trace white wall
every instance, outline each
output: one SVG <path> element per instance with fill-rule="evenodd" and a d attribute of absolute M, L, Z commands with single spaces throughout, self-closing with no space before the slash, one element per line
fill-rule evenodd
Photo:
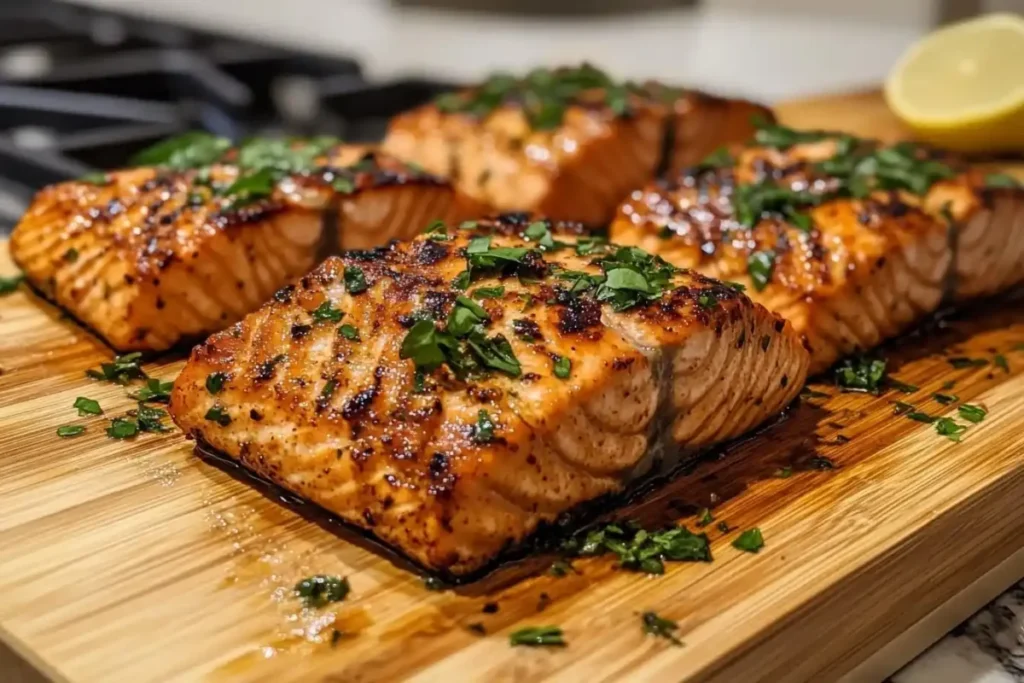
<path fill-rule="evenodd" d="M 574 62 L 587 58 L 627 78 L 651 77 L 770 99 L 862 86 L 880 81 L 901 51 L 934 24 L 934 0 L 857 0 L 851 3 L 824 0 L 705 0 L 695 9 L 580 20 L 499 20 L 480 14 L 453 14 L 421 9 L 399 9 L 383 0 L 81 0 L 90 3 L 152 16 L 161 16 L 315 50 L 352 54 L 364 62 L 371 74 L 426 73 L 469 80 L 495 68 L 523 68 L 542 63 Z"/>

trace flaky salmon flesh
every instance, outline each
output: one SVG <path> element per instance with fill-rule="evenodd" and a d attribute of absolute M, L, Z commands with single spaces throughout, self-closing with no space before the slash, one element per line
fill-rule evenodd
<path fill-rule="evenodd" d="M 434 102 L 393 118 L 382 149 L 452 180 L 463 193 L 499 211 L 536 211 L 555 219 L 580 221 L 593 226 L 606 226 L 620 201 L 631 191 L 664 170 L 677 170 L 696 162 L 721 144 L 747 140 L 753 133 L 752 117 L 772 118 L 770 110 L 743 100 L 731 100 L 657 84 L 618 84 L 593 67 L 536 71 L 521 79 L 498 74 L 476 88 L 444 95 Z"/>
<path fill-rule="evenodd" d="M 998 293 L 1024 281 L 1024 189 L 1001 182 L 996 187 L 981 173 L 946 155 L 905 144 L 886 147 L 848 136 L 768 126 L 757 133 L 761 143 L 716 154 L 704 163 L 637 191 L 621 206 L 609 234 L 616 243 L 641 246 L 678 266 L 745 285 L 751 298 L 783 316 L 806 338 L 812 353 L 811 373 L 825 369 L 843 355 L 865 351 L 904 330 L 946 300 L 957 301 Z"/>
<path fill-rule="evenodd" d="M 265 306 L 196 347 L 175 384 L 169 411 L 183 431 L 254 472 L 380 538 L 425 567 L 456 576 L 476 571 L 576 505 L 622 490 L 640 477 L 669 470 L 701 449 L 745 433 L 786 407 L 803 385 L 810 357 L 792 326 L 724 283 L 672 267 L 638 249 L 612 247 L 577 230 L 518 214 L 439 229 L 405 243 L 330 259 L 294 285 L 278 291 Z"/>
<path fill-rule="evenodd" d="M 12 257 L 35 287 L 94 330 L 117 350 L 164 350 L 184 339 L 195 338 L 223 328 L 260 306 L 275 290 L 309 271 L 326 253 L 346 248 L 363 248 L 416 234 L 433 220 L 460 216 L 463 209 L 449 183 L 365 148 L 330 144 L 311 160 L 309 169 L 294 172 L 273 167 L 285 155 L 279 143 L 267 143 L 264 164 L 256 157 L 249 166 L 239 166 L 238 150 L 218 150 L 216 159 L 200 156 L 201 165 L 151 166 L 111 172 L 97 178 L 61 183 L 40 191 L 12 234 L 10 245 Z"/>

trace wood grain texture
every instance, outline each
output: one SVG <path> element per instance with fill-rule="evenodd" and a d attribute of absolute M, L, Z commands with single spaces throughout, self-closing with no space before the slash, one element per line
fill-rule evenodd
<path fill-rule="evenodd" d="M 0 299 L 0 639 L 51 678 L 74 681 L 149 680 L 616 680 L 827 681 L 837 679 L 1023 547 L 1024 507 L 1019 504 L 1024 474 L 1024 350 L 1024 303 L 1018 298 L 975 307 L 972 315 L 896 343 L 887 352 L 897 378 L 922 387 L 912 395 L 838 394 L 832 387 L 816 386 L 831 396 L 806 400 L 785 421 L 703 463 L 627 512 L 652 524 L 713 503 L 715 517 L 735 529 L 761 527 L 767 544 L 759 555 L 742 554 L 729 545 L 738 532 L 710 531 L 714 563 L 673 565 L 658 579 L 619 571 L 608 557 L 575 562 L 580 572 L 560 579 L 543 574 L 544 557 L 455 591 L 427 592 L 421 580 L 350 533 L 340 532 L 196 455 L 180 433 L 141 435 L 132 442 L 110 441 L 102 431 L 108 420 L 133 406 L 122 387 L 88 381 L 82 374 L 112 355 L 98 341 L 27 290 Z M 783 119 L 804 125 L 841 126 L 888 137 L 899 133 L 875 93 L 781 106 Z M 934 416 L 956 414 L 929 397 L 947 381 L 957 382 L 951 393 L 987 408 L 990 416 L 956 444 L 937 435 L 933 427 L 892 415 L 891 400 L 908 400 Z M 347 601 L 320 611 L 301 611 L 288 588 L 311 572 L 348 575 L 353 591 Z M 508 647 L 507 634 L 523 625 L 561 625 L 570 646 L 547 650 Z M 638 613 L 650 609 L 679 622 L 684 648 L 642 635 Z M 77 395 L 98 399 L 107 415 L 80 419 L 71 407 Z M 145 367 L 154 377 L 174 378 L 181 358 L 161 357 Z M 955 370 L 943 353 L 987 359 L 986 367 Z M 59 440 L 54 429 L 65 423 L 86 424 L 85 436 Z M 839 467 L 832 472 L 813 469 L 814 456 L 827 456 Z M 328 641 L 335 626 L 350 634 L 332 647 Z M 1008 358 L 1009 372 L 991 364 L 997 352 Z M 11 272 L 5 249 L 0 249 L 0 273 Z M 796 470 L 788 479 L 775 474 L 786 465 Z M 482 612 L 490 601 L 499 605 L 497 613 Z M 487 636 L 469 630 L 480 623 Z"/>

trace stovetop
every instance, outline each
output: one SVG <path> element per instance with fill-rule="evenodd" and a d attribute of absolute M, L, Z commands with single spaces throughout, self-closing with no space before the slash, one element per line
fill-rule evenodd
<path fill-rule="evenodd" d="M 359 64 L 353 59 L 306 54 L 157 22 L 41 0 L 5 0 L 0 8 L 0 236 L 9 232 L 36 190 L 45 185 L 103 169 L 121 167 L 132 154 L 162 138 L 188 130 L 202 129 L 237 140 L 252 135 L 334 135 L 354 142 L 380 139 L 389 117 L 430 99 L 452 85 L 418 78 L 376 83 L 366 79 Z"/>

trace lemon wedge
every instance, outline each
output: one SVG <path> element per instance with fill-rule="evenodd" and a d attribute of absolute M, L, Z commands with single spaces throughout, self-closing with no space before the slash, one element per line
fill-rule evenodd
<path fill-rule="evenodd" d="M 1024 17 L 1011 14 L 992 14 L 941 29 L 920 40 L 903 55 L 888 76 L 885 86 L 885 96 L 890 107 L 920 139 L 944 147 L 967 152 L 1024 150 Z"/>

